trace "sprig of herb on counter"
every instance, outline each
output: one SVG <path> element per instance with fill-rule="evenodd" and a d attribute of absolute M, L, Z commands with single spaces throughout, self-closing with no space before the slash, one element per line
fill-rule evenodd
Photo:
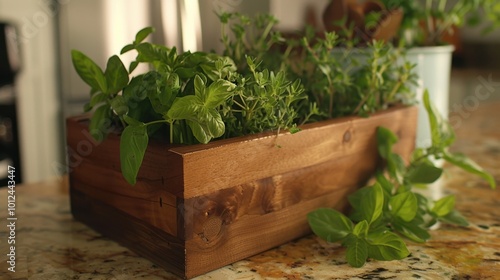
<path fill-rule="evenodd" d="M 441 117 L 430 102 L 428 92 L 424 93 L 424 104 L 429 117 L 432 137 L 432 145 L 427 148 L 419 148 L 414 150 L 408 165 L 406 165 L 400 155 L 392 152 L 392 147 L 398 140 L 396 134 L 385 128 L 379 127 L 377 131 L 378 150 L 380 155 L 386 162 L 385 169 L 377 172 L 374 184 L 360 189 L 347 198 L 353 210 L 349 217 L 333 209 L 324 208 L 318 209 L 308 214 L 308 221 L 314 233 L 321 238 L 329 242 L 339 242 L 347 248 L 346 257 L 349 264 L 354 267 L 362 267 L 368 258 L 385 261 L 403 259 L 410 254 L 402 236 L 416 242 L 426 242 L 430 237 L 429 230 L 437 221 L 463 226 L 469 225 L 466 220 L 455 208 L 455 195 L 446 196 L 436 201 L 431 201 L 426 197 L 412 190 L 415 187 L 433 183 L 441 177 L 443 169 L 434 165 L 434 160 L 443 159 L 469 172 L 484 178 L 492 188 L 496 188 L 496 183 L 493 177 L 471 160 L 462 154 L 449 152 L 448 147 L 455 141 L 455 135 L 448 122 Z"/>

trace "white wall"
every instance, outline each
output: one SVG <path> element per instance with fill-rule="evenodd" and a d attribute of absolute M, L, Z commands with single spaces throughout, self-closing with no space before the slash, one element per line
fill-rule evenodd
<path fill-rule="evenodd" d="M 56 13 L 50 6 L 48 0 L 0 0 L 0 20 L 9 21 L 17 25 L 20 40 L 22 69 L 17 78 L 17 107 L 19 116 L 21 154 L 23 178 L 24 182 L 33 182 L 58 175 L 53 168 L 54 163 L 62 162 L 63 158 L 61 105 L 56 76 L 57 71 L 55 34 L 55 19 Z"/>

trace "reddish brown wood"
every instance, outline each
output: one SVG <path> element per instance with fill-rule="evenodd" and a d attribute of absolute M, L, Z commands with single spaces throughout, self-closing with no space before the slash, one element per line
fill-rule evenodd
<path fill-rule="evenodd" d="M 74 216 L 160 265 L 184 277 L 193 277 L 292 240 L 310 233 L 306 218 L 307 213 L 319 207 L 331 207 L 342 210 L 346 206 L 346 195 L 366 183 L 378 165 L 375 134 L 377 126 L 384 126 L 394 131 L 401 138 L 395 150 L 407 158 L 414 146 L 417 109 L 413 107 L 397 107 L 368 118 L 350 117 L 302 126 L 301 132 L 295 134 L 283 133 L 279 135 L 268 133 L 217 141 L 208 144 L 176 147 L 154 142 L 149 146 L 135 186 L 128 185 L 120 174 L 119 153 L 119 135 L 111 135 L 102 143 L 92 143 L 91 149 L 83 150 L 84 143 L 90 142 L 84 118 L 71 118 L 67 120 L 72 208 Z M 169 241 L 157 247 L 151 237 Z M 159 258 L 163 255 L 175 254 L 176 258 Z M 145 247 L 137 246 L 143 242 L 148 243 Z M 149 232 L 154 232 L 154 236 L 148 237 Z M 182 255 L 183 261 L 176 260 Z"/>

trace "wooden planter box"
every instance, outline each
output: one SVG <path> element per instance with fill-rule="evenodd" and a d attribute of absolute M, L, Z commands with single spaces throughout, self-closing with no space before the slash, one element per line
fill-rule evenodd
<path fill-rule="evenodd" d="M 305 125 L 300 133 L 262 134 L 217 141 L 205 145 L 179 146 L 175 147 L 155 142 L 150 143 L 135 186 L 128 185 L 121 175 L 119 157 L 119 135 L 111 135 L 102 143 L 94 142 L 87 130 L 88 120 L 84 117 L 67 118 L 68 163 L 70 168 L 71 206 L 74 217 L 168 270 L 183 277 L 190 278 L 264 251 L 310 233 L 305 214 L 319 207 L 331 207 L 342 210 L 347 206 L 346 196 L 367 182 L 380 162 L 376 147 L 376 127 L 383 126 L 395 132 L 401 138 L 395 150 L 406 157 L 413 150 L 417 117 L 417 107 L 397 107 L 367 118 L 349 117 Z"/>

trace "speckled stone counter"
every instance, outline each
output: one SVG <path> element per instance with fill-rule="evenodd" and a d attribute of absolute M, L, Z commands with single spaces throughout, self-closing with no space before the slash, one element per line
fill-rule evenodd
<path fill-rule="evenodd" d="M 344 256 L 346 250 L 335 244 L 328 244 L 313 236 L 309 236 L 196 278 L 201 279 L 363 279 L 500 279 L 500 190 L 492 190 L 479 178 L 452 167 L 447 167 L 443 185 L 442 194 L 454 193 L 457 197 L 457 207 L 472 224 L 467 228 L 443 225 L 432 232 L 432 239 L 424 244 L 410 243 L 409 248 L 412 254 L 404 260 L 387 262 L 370 261 L 363 268 L 355 269 L 347 266 Z M 16 273 L 9 272 L 7 260 L 10 246 L 7 242 L 9 233 L 7 217 L 7 188 L 0 189 L 0 279 L 177 279 L 176 277 L 109 239 L 100 235 L 85 225 L 74 220 L 71 215 L 66 180 L 62 179 L 31 185 L 20 185 L 16 187 L 16 218 L 15 239 Z M 494 175 L 498 184 L 500 176 L 500 101 L 485 100 L 456 126 L 458 139 L 453 148 L 470 156 Z"/>

